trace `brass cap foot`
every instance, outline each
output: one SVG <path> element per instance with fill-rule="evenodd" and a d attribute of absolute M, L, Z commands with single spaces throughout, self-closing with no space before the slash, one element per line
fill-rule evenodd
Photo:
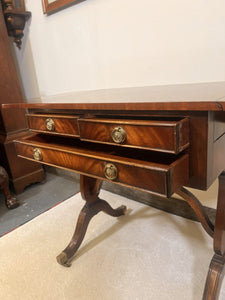
<path fill-rule="evenodd" d="M 66 253 L 64 252 L 63 252 L 56 257 L 58 263 L 64 266 L 69 267 L 71 266 L 71 263 L 69 263 L 69 258 L 68 258 Z"/>
<path fill-rule="evenodd" d="M 123 215 L 125 215 L 127 208 L 127 207 L 123 205 L 118 208 L 121 210 Z"/>

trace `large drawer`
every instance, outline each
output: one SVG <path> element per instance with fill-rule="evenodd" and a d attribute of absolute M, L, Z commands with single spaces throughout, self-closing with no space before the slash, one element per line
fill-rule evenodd
<path fill-rule="evenodd" d="M 151 193 L 169 197 L 181 186 L 188 184 L 189 177 L 188 173 L 189 167 L 189 159 L 188 154 L 184 154 L 176 156 L 173 155 L 135 149 L 134 151 L 123 148 L 84 142 L 74 139 L 55 137 L 47 135 L 38 135 L 15 141 L 18 156 L 32 160 L 37 161 L 41 163 L 68 169 L 86 175 L 105 180 L 113 181 L 113 182 L 151 192 Z"/>
<path fill-rule="evenodd" d="M 121 146 L 142 148 L 143 149 L 150 149 L 156 151 L 178 154 L 179 153 L 189 146 L 189 122 L 188 118 L 180 118 L 176 117 L 172 118 L 167 118 L 153 117 L 145 120 L 123 119 L 109 119 L 93 118 L 79 119 L 78 121 L 80 133 L 80 140 L 109 144 L 117 144 Z"/>
<path fill-rule="evenodd" d="M 28 127 L 33 131 L 59 135 L 69 136 L 73 136 L 78 137 L 79 135 L 78 127 L 77 122 L 78 116 L 65 115 L 43 114 L 27 114 Z"/>

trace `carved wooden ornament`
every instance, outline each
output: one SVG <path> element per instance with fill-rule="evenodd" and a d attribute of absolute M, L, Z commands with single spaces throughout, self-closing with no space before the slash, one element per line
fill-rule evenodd
<path fill-rule="evenodd" d="M 25 11 L 25 7 L 24 0 L 0 0 L 2 4 L 5 21 L 7 27 L 8 35 L 14 37 L 14 41 L 19 49 L 21 48 L 22 42 L 22 37 L 24 36 L 23 32 L 25 25 L 26 21 L 30 18 L 31 14 L 31 12 L 29 12 Z"/>

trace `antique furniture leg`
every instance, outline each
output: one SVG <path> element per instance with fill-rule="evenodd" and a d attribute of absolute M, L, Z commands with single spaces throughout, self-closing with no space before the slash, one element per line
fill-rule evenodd
<path fill-rule="evenodd" d="M 194 211 L 203 227 L 208 234 L 212 237 L 214 236 L 214 225 L 212 224 L 201 203 L 192 193 L 185 188 L 183 187 L 181 187 L 176 193 L 182 197 L 183 199 L 187 201 L 187 202 Z"/>
<path fill-rule="evenodd" d="M 11 209 L 15 208 L 19 206 L 19 203 L 17 199 L 10 194 L 9 187 L 9 179 L 8 175 L 6 171 L 3 167 L 0 167 L 0 189 L 3 193 L 5 197 L 5 203 L 7 207 L 7 208 Z"/>
<path fill-rule="evenodd" d="M 222 172 L 219 178 L 219 186 L 218 197 L 216 217 L 215 223 L 214 236 L 214 249 L 215 253 L 212 259 L 210 264 L 203 297 L 203 300 L 215 300 L 219 298 L 219 293 L 224 274 L 225 254 L 225 172 Z"/>
<path fill-rule="evenodd" d="M 58 263 L 64 266 L 70 267 L 72 258 L 78 249 L 81 244 L 83 240 L 89 223 L 93 216 L 97 214 L 102 211 L 112 216 L 116 217 L 124 215 L 126 209 L 123 205 L 115 209 L 114 209 L 105 201 L 98 198 L 99 193 L 101 185 L 101 180 L 81 175 L 80 178 L 80 186 L 82 198 L 86 201 L 86 203 L 81 211 L 79 216 L 74 234 L 69 244 L 57 258 Z"/>
<path fill-rule="evenodd" d="M 176 192 L 185 199 L 195 212 L 199 219 L 203 227 L 210 236 L 214 238 L 214 249 L 215 253 L 211 261 L 209 268 L 208 275 L 206 280 L 204 292 L 203 296 L 203 300 L 217 300 L 219 297 L 219 293 L 224 274 L 225 254 L 225 171 L 219 177 L 219 184 L 218 199 L 215 225 L 214 227 L 204 210 L 204 208 L 196 197 L 189 191 L 182 187 Z"/>

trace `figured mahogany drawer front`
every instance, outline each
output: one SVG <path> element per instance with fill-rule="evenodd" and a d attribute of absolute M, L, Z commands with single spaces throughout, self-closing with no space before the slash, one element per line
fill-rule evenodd
<path fill-rule="evenodd" d="M 30 114 L 26 115 L 28 121 L 28 125 L 31 130 L 33 131 L 42 132 L 50 134 L 56 134 L 68 136 L 79 136 L 79 134 L 77 122 L 77 116 L 54 115 L 50 114 L 45 115 L 41 114 Z"/>
<path fill-rule="evenodd" d="M 77 140 L 70 141 L 70 146 L 68 146 L 68 141 L 53 141 L 37 135 L 33 137 L 15 141 L 17 153 L 20 157 L 26 158 L 31 160 L 35 160 L 41 163 L 64 168 L 104 180 L 109 180 L 127 186 L 135 187 L 143 190 L 147 190 L 155 194 L 162 195 L 168 197 L 175 192 L 177 188 L 188 183 L 188 154 L 178 155 L 177 157 L 166 154 L 169 157 L 162 157 L 162 153 L 157 153 L 158 157 L 153 156 L 145 151 L 136 149 L 135 154 L 127 154 L 127 149 L 115 147 L 118 151 L 112 151 L 112 146 L 102 145 L 95 145 L 94 148 L 92 143 L 81 142 Z M 47 137 L 52 139 L 52 136 Z"/>
<path fill-rule="evenodd" d="M 121 120 L 99 119 L 79 119 L 78 121 L 80 133 L 80 139 L 82 140 L 102 143 L 111 144 L 115 144 L 128 147 L 133 147 L 177 154 L 189 146 L 189 120 L 186 118 L 181 118 L 177 120 L 160 119 L 150 120 Z"/>

